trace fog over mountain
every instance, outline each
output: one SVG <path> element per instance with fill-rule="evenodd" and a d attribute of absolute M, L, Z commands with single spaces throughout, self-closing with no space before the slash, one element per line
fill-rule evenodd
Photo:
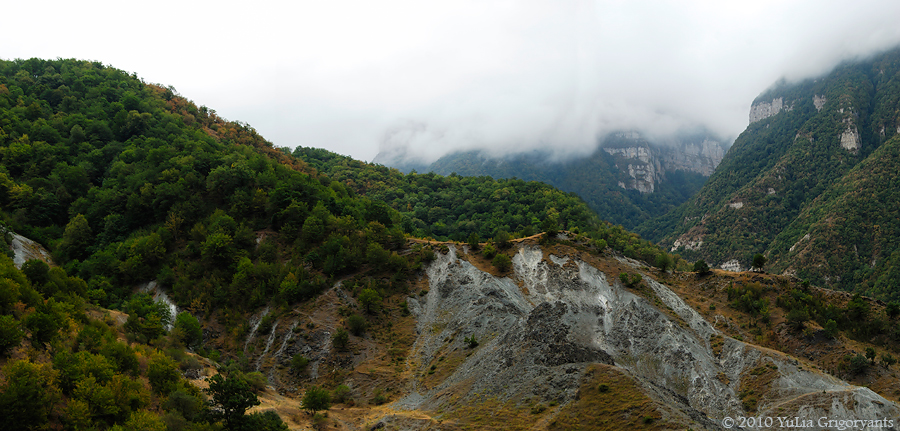
<path fill-rule="evenodd" d="M 703 126 L 727 139 L 737 136 L 747 124 L 751 100 L 780 76 L 792 81 L 825 73 L 841 61 L 868 55 L 900 43 L 899 2 L 866 0 L 855 2 L 800 0 L 795 1 L 715 2 L 526 1 L 388 2 L 296 2 L 288 6 L 274 2 L 162 2 L 109 5 L 102 2 L 19 2 L 7 6 L 8 16 L 42 16 L 39 32 L 30 20 L 8 20 L 5 32 L 29 37 L 10 37 L 0 44 L 0 58 L 56 57 L 89 59 L 140 72 L 142 79 L 174 86 L 184 96 L 216 107 L 221 117 L 244 120 L 277 145 L 321 147 L 367 160 L 384 150 L 408 149 L 407 154 L 427 163 L 452 150 L 484 149 L 494 154 L 551 148 L 560 156 L 591 152 L 600 136 L 614 130 L 637 129 L 650 137 Z"/>

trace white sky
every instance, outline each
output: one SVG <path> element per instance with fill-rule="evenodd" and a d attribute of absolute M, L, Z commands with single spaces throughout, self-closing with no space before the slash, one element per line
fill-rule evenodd
<path fill-rule="evenodd" d="M 138 75 L 146 81 L 174 86 L 185 97 L 216 110 L 224 118 L 247 122 L 277 146 L 315 146 L 369 161 L 384 147 L 409 146 L 410 152 L 429 161 L 452 149 L 490 149 L 497 152 L 552 148 L 566 154 L 592 150 L 598 136 L 617 129 L 643 129 L 650 133 L 665 133 L 699 124 L 732 139 L 747 126 L 750 101 L 779 78 L 798 79 L 824 73 L 841 61 L 900 44 L 900 2 L 893 0 L 614 1 L 470 0 L 436 1 L 180 1 L 30 1 L 4 4 L 0 58 L 74 58 L 96 60 Z"/>

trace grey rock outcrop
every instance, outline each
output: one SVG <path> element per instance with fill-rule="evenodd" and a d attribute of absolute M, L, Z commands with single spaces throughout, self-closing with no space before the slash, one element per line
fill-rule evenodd
<path fill-rule="evenodd" d="M 749 120 L 750 124 L 774 116 L 781 112 L 784 107 L 784 101 L 782 97 L 778 97 L 768 102 L 758 102 L 751 105 L 749 116 Z"/>
<path fill-rule="evenodd" d="M 724 336 L 666 286 L 645 275 L 644 282 L 652 292 L 639 295 L 623 287 L 617 280 L 574 256 L 551 256 L 546 260 L 540 247 L 522 246 L 513 257 L 513 275 L 501 278 L 484 272 L 459 257 L 452 245 L 449 252 L 441 255 L 426 268 L 430 289 L 426 296 L 408 299 L 409 309 L 417 319 L 417 337 L 410 360 L 417 374 L 423 374 L 438 356 L 450 356 L 468 348 L 464 340 L 473 337 L 481 344 L 464 358 L 446 379 L 429 388 L 413 382 L 409 395 L 394 403 L 394 408 L 448 412 L 480 393 L 505 402 L 518 399 L 554 400 L 562 404 L 574 400 L 580 379 L 590 363 L 610 364 L 620 368 L 636 381 L 648 397 L 681 412 L 697 428 L 716 430 L 724 417 L 750 416 L 739 397 L 743 377 L 763 366 L 771 372 L 770 390 L 761 396 L 756 415 L 787 416 L 816 419 L 821 416 L 866 419 L 898 416 L 898 406 L 865 388 L 853 386 L 803 365 L 790 356 Z M 815 396 L 816 403 L 806 404 L 796 401 Z M 711 348 L 712 339 L 722 340 L 719 350 Z M 638 263 L 621 260 L 640 273 Z"/>
<path fill-rule="evenodd" d="M 618 183 L 620 187 L 645 193 L 653 193 L 657 185 L 666 181 L 666 174 L 677 171 L 695 172 L 705 176 L 710 176 L 721 161 L 727 149 L 722 143 L 707 137 L 695 139 L 672 139 L 654 144 L 644 139 L 636 132 L 616 134 L 606 141 L 601 150 L 613 156 L 616 161 L 616 167 L 625 174 L 620 177 Z"/>

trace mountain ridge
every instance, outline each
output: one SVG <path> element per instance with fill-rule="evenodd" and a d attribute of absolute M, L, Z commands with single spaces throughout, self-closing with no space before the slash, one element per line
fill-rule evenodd
<path fill-rule="evenodd" d="M 640 223 L 674 208 L 695 193 L 717 166 L 728 147 L 722 140 L 706 132 L 699 131 L 650 140 L 637 132 L 622 132 L 608 134 L 591 154 L 558 161 L 549 150 L 540 150 L 505 156 L 497 156 L 481 151 L 451 153 L 428 165 L 406 162 L 403 152 L 381 153 L 372 162 L 413 170 L 448 175 L 476 176 L 487 175 L 493 178 L 519 178 L 529 181 L 540 181 L 579 196 L 604 219 L 631 229 Z"/>
<path fill-rule="evenodd" d="M 900 118 L 895 115 L 900 97 L 898 79 L 900 51 L 892 50 L 866 61 L 844 64 L 825 77 L 793 84 L 782 83 L 762 94 L 754 101 L 750 116 L 753 121 L 739 137 L 714 174 L 698 194 L 672 213 L 643 224 L 635 230 L 690 259 L 702 258 L 715 264 L 736 268 L 748 268 L 753 255 L 762 253 L 770 257 L 768 267 L 778 272 L 788 271 L 819 284 L 871 293 L 883 298 L 897 299 L 897 292 L 884 277 L 893 265 L 887 264 L 897 247 L 894 235 L 897 229 L 893 221 L 879 217 L 878 207 L 893 200 L 893 171 L 897 166 L 894 155 Z M 843 219 L 846 223 L 833 223 L 811 239 L 812 245 L 826 237 L 828 242 L 816 246 L 817 264 L 799 265 L 795 263 L 801 250 L 792 246 L 803 244 L 811 226 L 810 216 L 816 220 Z M 822 213 L 836 208 L 842 194 L 855 194 L 855 207 L 843 205 L 841 212 Z M 877 179 L 867 179 L 857 166 L 879 173 Z M 839 259 L 829 249 L 845 250 Z M 870 199 L 863 199 L 864 191 L 870 191 Z"/>

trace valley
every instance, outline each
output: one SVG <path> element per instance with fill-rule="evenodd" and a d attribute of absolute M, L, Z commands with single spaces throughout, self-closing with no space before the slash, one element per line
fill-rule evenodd
<path fill-rule="evenodd" d="M 730 149 L 706 133 L 661 146 L 633 133 L 616 134 L 583 161 L 547 167 L 538 153 L 500 161 L 479 153 L 457 154 L 431 166 L 448 174 L 405 172 L 311 147 L 278 148 L 246 123 L 229 121 L 167 88 L 99 63 L 77 60 L 0 60 L 0 225 L 5 253 L 0 258 L 0 412 L 0 429 L 282 430 L 287 429 L 540 429 L 720 429 L 726 419 L 752 416 L 870 420 L 900 417 L 897 358 L 900 354 L 896 215 L 898 127 L 897 51 L 840 67 L 826 78 L 773 87 L 752 103 L 750 125 Z"/>

